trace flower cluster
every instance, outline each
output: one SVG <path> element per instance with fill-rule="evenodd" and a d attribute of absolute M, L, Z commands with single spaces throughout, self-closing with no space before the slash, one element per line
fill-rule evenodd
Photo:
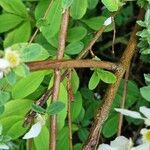
<path fill-rule="evenodd" d="M 4 57 L 2 58 L 0 58 L 0 78 L 1 80 L 4 76 L 6 74 L 13 68 L 19 65 L 21 61 L 20 58 L 20 56 L 18 52 L 13 50 L 9 48 L 7 48 L 4 53 Z"/>
<path fill-rule="evenodd" d="M 141 113 L 135 111 L 131 111 L 126 109 L 120 109 L 116 108 L 115 110 L 118 112 L 122 113 L 124 115 L 129 116 L 133 118 L 140 119 L 144 120 L 144 122 L 146 126 L 147 127 L 140 130 L 142 131 L 140 132 L 142 136 L 142 143 L 139 145 L 135 147 L 132 146 L 134 145 L 131 139 L 127 139 L 126 137 L 122 136 L 117 137 L 114 141 L 111 141 L 110 145 L 106 144 L 101 144 L 98 149 L 99 150 L 149 150 L 150 146 L 150 129 L 146 128 L 149 127 L 150 125 L 150 108 L 148 108 L 144 106 L 141 106 L 139 110 Z"/>

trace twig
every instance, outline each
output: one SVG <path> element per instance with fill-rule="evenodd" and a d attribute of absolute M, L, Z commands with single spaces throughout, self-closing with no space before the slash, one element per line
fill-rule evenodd
<path fill-rule="evenodd" d="M 32 147 L 33 139 L 29 139 L 28 142 L 28 150 L 32 150 Z"/>
<path fill-rule="evenodd" d="M 127 87 L 129 75 L 130 65 L 127 70 L 126 70 L 124 82 L 123 91 L 121 103 L 120 108 L 124 108 L 126 97 Z M 118 129 L 117 136 L 120 136 L 121 134 L 122 125 L 123 121 L 123 116 L 120 112 L 119 117 Z"/>
<path fill-rule="evenodd" d="M 103 103 L 102 107 L 100 107 L 97 111 L 97 115 L 96 113 L 95 119 L 91 128 L 89 136 L 84 146 L 83 145 L 83 150 L 95 150 L 97 146 L 97 144 L 99 140 L 99 135 L 101 131 L 103 123 L 104 123 L 107 118 L 115 96 L 119 86 L 121 80 L 124 74 L 124 73 L 127 69 L 128 68 L 135 51 L 135 49 L 137 45 L 137 39 L 136 34 L 139 28 L 140 27 L 136 24 L 132 33 L 128 44 L 127 47 L 124 52 L 123 55 L 120 60 L 120 66 L 116 72 L 115 74 L 117 78 L 117 81 L 113 84 L 109 86 L 107 90 L 103 99 Z M 139 21 L 144 15 L 144 12 L 141 8 L 138 18 Z"/>
<path fill-rule="evenodd" d="M 71 110 L 71 103 L 73 100 L 74 99 L 71 85 L 71 70 L 69 70 L 69 72 L 67 80 L 67 84 L 68 98 L 68 120 L 69 134 L 69 150 L 73 150 L 72 137 L 72 125 Z"/>
<path fill-rule="evenodd" d="M 47 61 L 37 62 L 28 63 L 28 66 L 32 72 L 33 71 L 47 69 L 56 69 L 54 68 L 60 69 L 77 68 L 100 68 L 114 71 L 115 70 L 116 70 L 118 66 L 117 64 L 105 61 L 101 61 L 95 60 L 85 59 L 87 60 L 51 60 Z"/>
<path fill-rule="evenodd" d="M 59 35 L 59 41 L 58 48 L 57 59 L 59 60 L 63 58 L 65 47 L 66 38 L 68 25 L 69 15 L 69 11 L 67 10 L 66 9 L 62 17 L 61 27 Z M 56 115 L 52 115 L 51 117 L 50 115 L 50 135 L 49 150 L 56 150 L 56 144 L 57 128 L 57 120 Z M 61 72 L 60 70 L 56 68 L 55 70 L 54 77 L 54 81 L 52 97 L 52 103 L 57 101 L 59 96 L 60 83 L 61 79 Z"/>
<path fill-rule="evenodd" d="M 115 56 L 115 47 L 114 49 L 115 43 L 116 33 L 116 29 L 115 24 L 114 17 L 112 17 L 113 29 L 113 34 L 112 47 L 112 54 L 114 58 Z"/>

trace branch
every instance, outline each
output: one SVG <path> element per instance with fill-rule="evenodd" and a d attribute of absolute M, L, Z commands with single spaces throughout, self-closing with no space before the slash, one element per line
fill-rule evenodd
<path fill-rule="evenodd" d="M 58 48 L 57 59 L 59 60 L 63 58 L 65 47 L 66 38 L 68 25 L 69 15 L 69 11 L 67 10 L 66 9 L 62 17 L 61 27 L 59 35 L 59 41 Z M 52 115 L 51 117 L 50 115 L 50 135 L 49 150 L 56 150 L 56 144 L 57 128 L 57 120 L 56 115 Z M 57 101 L 59 96 L 60 83 L 61 79 L 61 72 L 60 70 L 56 68 L 55 70 L 54 77 L 54 81 L 52 97 L 52 101 L 51 101 L 52 103 Z"/>
<path fill-rule="evenodd" d="M 134 55 L 137 44 L 137 39 L 136 34 L 139 28 L 140 27 L 136 24 L 132 33 L 128 44 L 127 47 L 124 52 L 120 60 L 120 66 L 117 70 L 115 74 L 117 78 L 117 81 L 113 84 L 109 86 L 107 90 L 103 99 L 103 104 L 101 108 L 99 108 L 95 117 L 95 119 L 91 128 L 90 134 L 86 143 L 83 147 L 83 150 L 94 150 L 96 149 L 103 123 L 105 122 L 107 118 L 115 96 L 119 86 L 121 80 L 125 72 L 129 66 L 130 63 L 133 56 Z M 142 10 L 141 9 L 138 18 L 138 20 L 142 18 L 144 14 L 144 11 Z"/>
<path fill-rule="evenodd" d="M 117 69 L 117 64 L 105 61 L 101 61 L 95 60 L 85 59 L 87 60 L 52 60 L 36 62 L 29 63 L 27 64 L 31 71 L 41 70 L 46 69 L 60 69 L 77 68 L 100 68 L 109 70 L 113 70 L 113 71 Z"/>

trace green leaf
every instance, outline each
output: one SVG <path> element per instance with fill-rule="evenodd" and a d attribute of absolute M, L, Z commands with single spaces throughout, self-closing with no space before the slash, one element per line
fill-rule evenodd
<path fill-rule="evenodd" d="M 5 107 L 2 105 L 0 105 L 0 115 L 4 113 Z"/>
<path fill-rule="evenodd" d="M 150 86 L 145 86 L 141 88 L 140 87 L 140 92 L 143 98 L 147 100 L 148 101 L 150 101 Z"/>
<path fill-rule="evenodd" d="M 27 77 L 25 76 L 29 75 L 30 71 L 29 73 L 29 69 L 28 66 L 22 63 L 23 64 L 21 64 L 18 66 L 14 68 L 14 72 L 17 73 L 15 74 L 21 77 Z"/>
<path fill-rule="evenodd" d="M 98 70 L 97 72 L 99 76 L 99 77 L 102 81 L 106 83 L 111 84 L 116 82 L 116 76 L 112 73 L 108 71 L 102 70 Z"/>
<path fill-rule="evenodd" d="M 88 4 L 88 8 L 90 9 L 94 9 L 98 3 L 98 0 L 87 0 Z"/>
<path fill-rule="evenodd" d="M 32 100 L 19 99 L 17 100 L 12 100 L 6 103 L 5 106 L 5 110 L 4 114 L 0 116 L 0 119 L 7 118 L 7 117 L 20 115 L 21 116 L 24 118 L 25 114 L 31 109 L 31 106 L 33 102 Z"/>
<path fill-rule="evenodd" d="M 68 30 L 67 41 L 70 42 L 76 42 L 81 40 L 86 36 L 87 32 L 86 28 L 85 28 L 81 26 L 77 27 L 75 27 Z"/>
<path fill-rule="evenodd" d="M 45 75 L 43 71 L 36 71 L 38 72 L 34 72 L 27 76 L 27 77 L 20 80 L 16 83 L 12 89 L 12 97 L 15 99 L 19 98 L 23 98 L 34 92 L 40 85 L 44 78 L 44 74 Z"/>
<path fill-rule="evenodd" d="M 49 57 L 49 55 L 47 51 L 40 45 L 36 43 L 30 43 L 32 44 L 24 43 L 21 43 L 17 44 L 13 44 L 15 45 L 11 46 L 12 50 L 18 51 L 20 54 L 20 55 L 22 62 L 26 62 L 37 61 L 43 60 Z"/>
<path fill-rule="evenodd" d="M 73 93 L 76 93 L 79 87 L 79 78 L 77 73 L 74 69 L 72 72 L 71 82 Z"/>
<path fill-rule="evenodd" d="M 12 14 L 4 14 L 0 15 L 0 33 L 4 32 L 9 31 L 9 30 L 14 28 L 22 22 L 24 20 L 22 18 L 16 15 Z"/>
<path fill-rule="evenodd" d="M 104 22 L 106 19 L 106 17 L 100 16 L 91 18 L 84 20 L 86 19 L 82 20 L 85 24 L 86 24 L 92 29 L 97 31 L 98 30 L 103 26 Z"/>
<path fill-rule="evenodd" d="M 81 111 L 82 107 L 82 97 L 80 93 L 81 92 L 77 92 L 74 97 L 75 98 L 71 105 L 71 111 L 72 121 L 74 122 L 78 117 Z"/>
<path fill-rule="evenodd" d="M 79 0 L 74 0 L 70 8 L 70 14 L 73 19 L 80 19 L 85 15 L 88 5 L 87 0 L 81 0 L 83 1 Z"/>
<path fill-rule="evenodd" d="M 45 11 L 48 7 L 48 6 L 51 1 L 49 0 L 41 0 L 37 3 L 39 4 L 36 6 L 35 12 L 35 16 L 36 20 L 38 20 L 42 18 L 43 18 Z"/>
<path fill-rule="evenodd" d="M 82 142 L 85 142 L 87 140 L 89 133 L 89 131 L 85 128 L 81 128 L 80 130 L 79 128 L 78 135 L 79 137 Z"/>
<path fill-rule="evenodd" d="M 10 98 L 10 93 L 3 91 L 0 90 L 0 105 L 2 105 L 6 103 Z"/>
<path fill-rule="evenodd" d="M 6 79 L 8 83 L 12 86 L 16 83 L 16 75 L 14 71 L 12 71 L 6 75 Z"/>
<path fill-rule="evenodd" d="M 20 137 L 22 135 L 27 131 L 27 128 L 25 128 L 22 126 L 24 121 L 24 117 L 19 115 L 15 116 L 13 116 L 9 115 L 11 116 L 1 119 L 0 120 L 3 126 L 3 134 L 6 135 L 10 136 L 12 139 L 16 139 Z"/>
<path fill-rule="evenodd" d="M 117 11 L 119 7 L 119 0 L 102 0 L 102 2 L 106 7 L 109 11 L 114 12 L 112 11 Z"/>
<path fill-rule="evenodd" d="M 62 0 L 62 8 L 64 9 L 68 9 L 71 5 L 73 2 L 73 0 Z"/>
<path fill-rule="evenodd" d="M 68 139 L 69 132 L 68 127 L 64 127 L 58 134 L 57 145 L 58 150 L 69 150 L 69 137 Z"/>
<path fill-rule="evenodd" d="M 96 72 L 98 71 L 94 71 L 90 79 L 88 86 L 90 90 L 91 90 L 95 89 L 100 81 L 100 78 L 98 73 Z"/>
<path fill-rule="evenodd" d="M 42 113 L 43 114 L 47 111 L 45 109 L 40 106 L 33 103 L 32 106 L 32 110 L 37 113 Z"/>
<path fill-rule="evenodd" d="M 45 126 L 43 126 L 41 131 L 39 135 L 37 135 L 39 136 L 33 139 L 34 147 L 35 145 L 36 150 L 43 150 L 41 149 L 46 150 L 48 150 L 49 146 L 49 131 L 47 127 Z"/>
<path fill-rule="evenodd" d="M 54 102 L 51 104 L 50 105 L 47 109 L 47 113 L 50 115 L 54 115 L 57 114 L 65 108 L 65 104 L 61 102 L 57 101 L 59 102 Z"/>
<path fill-rule="evenodd" d="M 15 14 L 22 17 L 27 17 L 28 15 L 25 5 L 23 4 L 21 0 L 10 0 L 12 1 L 8 0 L 0 0 L 0 5 L 5 11 L 10 13 Z"/>
<path fill-rule="evenodd" d="M 7 34 L 7 35 L 4 41 L 4 46 L 5 48 L 10 46 L 16 43 L 23 42 L 27 42 L 29 40 L 31 33 L 31 26 L 30 22 L 25 22 L 22 24 L 17 28 L 16 28 Z"/>
<path fill-rule="evenodd" d="M 77 41 L 79 42 L 74 42 L 67 45 L 65 51 L 66 54 L 71 55 L 75 55 L 80 53 L 84 47 L 84 46 L 83 42 Z"/>
<path fill-rule="evenodd" d="M 43 25 L 40 29 L 42 33 L 47 40 L 48 42 L 50 38 L 51 38 L 59 31 L 60 27 L 61 18 L 62 14 L 62 10 L 61 1 L 59 0 L 55 0 L 52 5 L 47 17 L 48 21 L 47 20 L 48 24 L 49 25 L 44 26 Z"/>
<path fill-rule="evenodd" d="M 83 145 L 80 143 L 76 144 L 75 144 L 73 149 L 76 150 L 82 150 Z"/>
<path fill-rule="evenodd" d="M 113 117 L 109 118 L 105 123 L 103 127 L 102 132 L 104 136 L 104 137 L 109 138 L 113 136 L 115 134 L 116 134 L 118 127 L 118 120 L 119 120 L 118 116 L 119 118 L 118 113 L 117 115 L 113 115 Z"/>

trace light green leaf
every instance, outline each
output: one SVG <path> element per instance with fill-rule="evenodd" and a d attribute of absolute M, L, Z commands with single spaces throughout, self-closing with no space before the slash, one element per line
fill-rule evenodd
<path fill-rule="evenodd" d="M 90 9 L 94 9 L 98 3 L 98 0 L 87 0 L 88 2 L 88 8 Z"/>
<path fill-rule="evenodd" d="M 76 93 L 79 87 L 79 78 L 77 73 L 74 69 L 72 72 L 71 82 L 73 93 Z"/>
<path fill-rule="evenodd" d="M 27 77 L 25 76 L 29 75 L 30 71 L 29 73 L 29 69 L 28 66 L 22 63 L 23 64 L 21 64 L 18 66 L 14 68 L 14 72 L 17 73 L 15 74 L 21 77 Z"/>
<path fill-rule="evenodd" d="M 19 115 L 23 117 L 23 119 L 25 115 L 29 110 L 30 108 L 31 110 L 31 104 L 34 102 L 31 100 L 20 99 L 16 100 L 12 100 L 5 104 L 5 112 L 4 114 L 0 116 L 0 119 L 6 118 L 11 116 L 15 116 Z"/>
<path fill-rule="evenodd" d="M 106 17 L 100 16 L 96 17 L 90 18 L 89 19 L 83 20 L 82 21 L 86 24 L 92 29 L 97 31 L 98 30 L 103 26 L 104 22 L 106 19 Z"/>
<path fill-rule="evenodd" d="M 62 0 L 62 8 L 64 9 L 68 9 L 71 5 L 73 1 L 74 0 Z"/>
<path fill-rule="evenodd" d="M 59 102 L 54 102 L 51 104 L 50 105 L 49 107 L 48 105 L 47 112 L 49 115 L 53 115 L 57 114 L 62 111 L 65 107 L 65 104 L 61 102 L 57 101 Z"/>
<path fill-rule="evenodd" d="M 10 98 L 10 93 L 3 91 L 0 90 L 0 105 L 2 105 L 6 103 Z"/>
<path fill-rule="evenodd" d="M 87 0 L 81 0 L 83 1 L 79 0 L 74 0 L 70 8 L 70 14 L 73 19 L 80 19 L 85 15 L 88 5 Z"/>
<path fill-rule="evenodd" d="M 19 98 L 23 98 L 34 92 L 40 85 L 44 78 L 44 74 L 45 75 L 43 71 L 36 71 L 38 72 L 34 72 L 27 76 L 27 77 L 20 80 L 16 83 L 12 89 L 12 97 L 15 99 Z"/>
<path fill-rule="evenodd" d="M 10 0 L 12 1 L 8 0 L 0 0 L 0 5 L 5 11 L 10 13 L 15 14 L 22 17 L 27 17 L 28 15 L 25 5 L 23 4 L 21 0 Z"/>
<path fill-rule="evenodd" d="M 18 51 L 20 53 L 21 61 L 23 62 L 27 62 L 36 61 L 43 60 L 49 57 L 49 55 L 47 51 L 40 45 L 36 43 L 30 43 L 32 44 L 24 43 L 21 43 L 17 44 L 13 44 L 15 45 L 11 46 L 12 50 Z"/>
<path fill-rule="evenodd" d="M 17 78 L 15 73 L 13 72 L 15 71 L 12 71 L 6 75 L 6 79 L 8 83 L 12 86 L 16 83 L 16 78 Z"/>
<path fill-rule="evenodd" d="M 104 82 L 110 84 L 115 83 L 116 79 L 116 76 L 112 73 L 108 71 L 102 70 L 98 70 L 97 72 L 100 79 Z"/>
<path fill-rule="evenodd" d="M 16 29 L 8 33 L 4 41 L 4 47 L 6 48 L 16 43 L 25 42 L 27 42 L 29 40 L 31 33 L 31 26 L 30 22 L 25 22 L 22 24 L 17 28 L 14 28 Z"/>
<path fill-rule="evenodd" d="M 102 2 L 106 7 L 109 11 L 114 12 L 112 11 L 117 11 L 119 7 L 119 0 L 102 0 Z"/>
<path fill-rule="evenodd" d="M 74 42 L 67 45 L 65 51 L 66 54 L 70 55 L 74 55 L 78 54 L 83 50 L 84 46 L 83 42 L 77 41 L 79 42 Z"/>
<path fill-rule="evenodd" d="M 75 27 L 68 30 L 67 41 L 70 42 L 76 42 L 81 40 L 86 36 L 87 32 L 86 28 L 85 28 L 81 26 L 77 27 Z"/>
<path fill-rule="evenodd" d="M 148 101 L 150 101 L 150 86 L 145 86 L 141 88 L 140 87 L 140 92 L 143 98 L 147 100 Z"/>
<path fill-rule="evenodd" d="M 0 15 L 0 33 L 4 32 L 9 31 L 9 30 L 14 28 L 22 22 L 24 20 L 22 18 L 16 15 L 12 14 L 6 14 L 8 13 Z"/>
<path fill-rule="evenodd" d="M 91 90 L 95 89 L 99 82 L 100 82 L 100 78 L 97 72 L 95 70 L 91 77 L 88 85 L 89 89 Z"/>
<path fill-rule="evenodd" d="M 48 15 L 47 17 L 48 21 L 47 20 L 48 24 L 48 25 L 41 27 L 40 29 L 42 33 L 47 40 L 48 42 L 50 38 L 51 38 L 59 31 L 60 27 L 61 18 L 62 14 L 62 10 L 61 1 L 59 0 L 55 0 L 52 5 Z"/>
<path fill-rule="evenodd" d="M 34 145 L 36 149 L 37 150 L 43 150 L 41 149 L 46 150 L 50 149 L 49 148 L 49 131 L 47 127 L 45 126 L 43 126 L 41 131 L 39 135 L 37 136 L 39 137 L 34 138 L 33 141 Z"/>

